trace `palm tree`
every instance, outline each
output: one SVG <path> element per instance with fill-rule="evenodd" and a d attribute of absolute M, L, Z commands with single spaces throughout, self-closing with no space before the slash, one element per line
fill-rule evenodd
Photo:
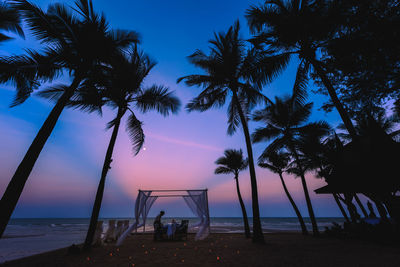
<path fill-rule="evenodd" d="M 298 0 L 267 0 L 263 5 L 257 6 L 253 6 L 248 10 L 246 15 L 251 31 L 257 35 L 253 38 L 252 42 L 260 46 L 266 46 L 266 48 L 262 53 L 268 53 L 270 56 L 268 61 L 270 65 L 274 65 L 278 68 L 282 70 L 287 66 L 293 55 L 297 55 L 300 60 L 296 78 L 300 87 L 305 86 L 312 66 L 315 76 L 319 78 L 324 86 L 327 90 L 333 103 L 340 115 L 348 131 L 353 139 L 357 136 L 356 132 L 348 114 L 340 101 L 334 88 L 328 76 L 325 66 L 318 60 L 317 56 L 326 43 L 333 35 L 336 29 L 335 23 L 333 23 L 332 10 L 326 1 Z"/>
<path fill-rule="evenodd" d="M 0 2 L 0 30 L 13 32 L 24 38 L 24 34 L 21 25 L 21 20 L 18 11 L 16 10 L 7 3 L 7 1 L 4 1 Z M 12 38 L 7 35 L 3 33 L 0 33 L 0 43 L 4 41 L 6 41 L 12 39 Z"/>
<path fill-rule="evenodd" d="M 243 154 L 242 150 L 228 149 L 224 151 L 224 156 L 219 158 L 215 162 L 215 164 L 219 165 L 215 170 L 215 174 L 228 174 L 232 173 L 234 176 L 239 202 L 242 210 L 242 214 L 244 223 L 245 234 L 246 238 L 250 238 L 251 236 L 246 209 L 240 192 L 239 183 L 238 176 L 239 178 L 239 172 L 246 169 L 248 165 L 248 160 L 243 158 Z"/>
<path fill-rule="evenodd" d="M 329 128 L 325 122 L 317 122 L 305 124 L 311 114 L 312 104 L 310 103 L 302 104 L 294 97 L 289 97 L 281 98 L 275 97 L 275 103 L 270 104 L 264 109 L 256 112 L 254 116 L 254 121 L 261 121 L 267 125 L 265 127 L 256 129 L 252 136 L 254 142 L 268 141 L 274 139 L 262 153 L 262 158 L 274 151 L 278 151 L 285 148 L 294 156 L 294 163 L 297 170 L 296 174 L 301 177 L 302 186 L 304 191 L 307 206 L 313 229 L 313 234 L 318 235 L 319 233 L 307 187 L 306 181 L 304 176 L 305 172 L 296 144 L 296 139 L 307 131 L 327 131 Z"/>
<path fill-rule="evenodd" d="M 266 168 L 279 175 L 284 191 L 290 202 L 298 218 L 302 231 L 302 235 L 308 235 L 308 232 L 302 216 L 296 204 L 290 194 L 288 190 L 282 175 L 284 171 L 289 165 L 290 157 L 289 153 L 272 151 L 271 154 L 260 156 L 258 165 L 263 168 Z"/>
<path fill-rule="evenodd" d="M 144 88 L 143 82 L 155 64 L 148 56 L 137 50 L 136 46 L 127 53 L 116 57 L 111 62 L 110 66 L 106 66 L 100 74 L 101 77 L 97 77 L 92 81 L 88 81 L 87 86 L 94 86 L 100 90 L 107 104 L 113 108 L 117 109 L 116 117 L 112 121 L 108 123 L 108 128 L 112 129 L 112 133 L 106 154 L 92 212 L 91 219 L 84 246 L 85 249 L 90 248 L 94 236 L 102 201 L 106 177 L 112 161 L 112 156 L 122 118 L 128 113 L 126 129 L 131 140 L 133 147 L 134 155 L 138 154 L 144 142 L 145 136 L 142 127 L 142 122 L 138 119 L 133 110 L 135 108 L 143 113 L 151 110 L 155 110 L 165 116 L 178 112 L 180 105 L 180 101 L 166 87 L 154 85 L 148 88 Z M 85 103 L 85 99 L 81 100 Z"/>
<path fill-rule="evenodd" d="M 225 33 L 215 34 L 214 39 L 210 41 L 210 54 L 206 55 L 203 51 L 198 50 L 188 57 L 191 63 L 205 71 L 205 74 L 191 75 L 179 78 L 178 82 L 184 80 L 188 86 L 201 86 L 205 89 L 187 105 L 188 111 L 198 111 L 202 112 L 214 107 L 223 107 L 226 102 L 228 96 L 232 96 L 228 108 L 228 134 L 232 135 L 241 123 L 245 137 L 248 159 L 252 193 L 253 231 L 253 242 L 262 243 L 264 242 L 260 219 L 256 176 L 252 149 L 248 125 L 248 114 L 255 104 L 267 100 L 260 92 L 263 84 L 271 80 L 275 73 L 270 71 L 267 65 L 261 65 L 262 59 L 261 55 L 255 55 L 254 51 L 246 49 L 244 41 L 239 36 L 239 22 L 237 22 Z"/>
<path fill-rule="evenodd" d="M 138 36 L 135 32 L 118 30 L 114 31 L 110 29 L 104 15 L 100 15 L 94 12 L 91 0 L 80 0 L 75 2 L 76 8 L 72 9 L 60 4 L 50 5 L 47 12 L 25 0 L 15 0 L 12 5 L 15 9 L 19 10 L 28 27 L 37 39 L 46 45 L 42 53 L 28 50 L 26 55 L 6 57 L 0 58 L 0 83 L 11 82 L 16 85 L 17 91 L 16 97 L 12 105 L 13 106 L 23 103 L 29 97 L 33 90 L 39 87 L 41 82 L 50 82 L 62 75 L 64 71 L 70 74 L 72 82 L 69 86 L 58 86 L 58 89 L 63 89 L 54 107 L 43 124 L 13 176 L 0 202 L 0 238 L 3 233 L 13 211 L 23 190 L 25 184 L 36 162 L 62 111 L 85 79 L 98 65 L 106 63 L 128 45 L 138 42 Z"/>

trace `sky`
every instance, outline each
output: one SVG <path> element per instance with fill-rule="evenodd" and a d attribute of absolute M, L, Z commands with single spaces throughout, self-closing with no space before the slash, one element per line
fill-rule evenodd
<path fill-rule="evenodd" d="M 148 0 L 144 1 L 130 0 L 95 0 L 95 9 L 104 12 L 112 27 L 138 31 L 142 37 L 141 48 L 159 63 L 146 80 L 146 85 L 158 84 L 167 86 L 181 99 L 183 107 L 177 115 L 164 117 L 154 112 L 136 115 L 144 123 L 145 147 L 137 156 L 133 156 L 130 143 L 123 124 L 117 140 L 111 169 L 108 175 L 100 217 L 132 217 L 134 205 L 138 190 L 165 189 L 199 189 L 208 188 L 210 216 L 229 217 L 242 216 L 232 175 L 214 175 L 215 161 L 228 148 L 245 150 L 244 136 L 240 128 L 234 136 L 226 135 L 227 125 L 226 107 L 199 113 L 188 113 L 184 108 L 185 104 L 200 92 L 200 88 L 188 87 L 182 83 L 176 85 L 176 79 L 182 76 L 201 72 L 188 62 L 186 57 L 198 49 L 208 51 L 208 42 L 215 32 L 226 31 L 236 20 L 240 20 L 242 38 L 250 37 L 244 16 L 245 10 L 260 1 L 205 0 L 201 1 L 175 0 Z M 30 176 L 12 218 L 43 217 L 89 217 L 91 212 L 106 150 L 111 133 L 104 128 L 113 117 L 116 111 L 105 108 L 103 116 L 65 109 L 43 150 Z M 0 195 L 4 194 L 5 189 L 18 165 L 54 104 L 33 95 L 23 104 L 17 107 L 8 108 L 16 91 L 9 85 L 0 85 Z M 261 217 L 291 217 L 295 215 L 285 195 L 278 177 L 267 170 L 256 167 Z M 312 191 L 326 184 L 308 173 L 307 180 L 316 216 L 321 217 L 340 216 L 340 212 L 330 195 L 317 195 Z M 293 60 L 286 71 L 271 84 L 264 87 L 263 93 L 270 98 L 290 93 L 293 85 L 297 60 Z M 156 201 L 149 216 L 153 216 L 161 209 L 165 210 L 167 216 L 192 216 L 182 199 L 164 198 Z M 0 45 L 0 55 L 21 54 L 25 48 L 41 49 L 39 45 L 27 31 L 25 40 L 18 38 Z M 311 94 L 309 100 L 315 103 L 311 121 L 326 120 L 334 126 L 340 122 L 336 112 L 327 114 L 319 110 L 325 100 L 324 96 Z M 288 187 L 304 216 L 308 216 L 300 179 L 285 175 Z M 251 217 L 251 199 L 250 178 L 247 170 L 240 174 L 240 185 L 247 210 Z M 254 156 L 258 157 L 267 144 L 254 144 Z M 34 3 L 44 8 L 56 1 L 36 0 Z M 262 125 L 250 121 L 250 131 Z M 62 77 L 60 82 L 67 82 L 69 77 Z M 74 1 L 63 1 L 72 5 Z M 310 90 L 315 86 L 310 82 Z"/>

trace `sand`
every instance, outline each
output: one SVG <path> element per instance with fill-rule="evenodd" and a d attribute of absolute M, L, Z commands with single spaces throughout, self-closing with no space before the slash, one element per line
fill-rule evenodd
<path fill-rule="evenodd" d="M 400 266 L 400 247 L 386 246 L 359 240 L 353 240 L 322 237 L 317 238 L 291 233 L 274 233 L 265 235 L 266 245 L 253 244 L 250 240 L 245 239 L 242 234 L 212 234 L 204 241 L 194 241 L 194 236 L 190 234 L 187 241 L 153 242 L 151 234 L 139 234 L 128 238 L 120 248 L 110 245 L 94 248 L 89 252 L 73 255 L 68 254 L 66 249 L 57 250 L 5 263 L 1 266 L 13 267 L 20 266 L 44 267 L 67 266 L 131 266 L 235 266 L 348 266 Z"/>

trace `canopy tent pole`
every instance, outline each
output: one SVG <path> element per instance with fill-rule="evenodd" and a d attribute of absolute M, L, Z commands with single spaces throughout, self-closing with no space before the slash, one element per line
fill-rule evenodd
<path fill-rule="evenodd" d="M 205 192 L 206 197 L 207 209 L 207 219 L 208 223 L 209 231 L 211 234 L 210 219 L 209 214 L 209 210 L 208 195 L 208 189 L 206 189 Z"/>

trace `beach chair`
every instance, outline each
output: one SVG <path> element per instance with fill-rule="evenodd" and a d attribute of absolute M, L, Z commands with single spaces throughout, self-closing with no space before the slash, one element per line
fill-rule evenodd
<path fill-rule="evenodd" d="M 187 236 L 188 230 L 189 220 L 182 220 L 181 224 L 177 226 L 174 237 L 175 240 L 182 240 L 184 238 L 186 240 L 187 240 Z"/>
<path fill-rule="evenodd" d="M 129 220 L 124 220 L 124 224 L 122 233 L 124 233 L 129 227 Z"/>
<path fill-rule="evenodd" d="M 117 221 L 117 224 L 115 232 L 115 239 L 118 239 L 122 234 L 124 230 L 124 221 L 119 221 L 121 220 Z"/>
<path fill-rule="evenodd" d="M 102 244 L 103 225 L 103 221 L 98 221 L 96 227 L 95 233 L 92 245 L 95 246 L 101 246 Z"/>
<path fill-rule="evenodd" d="M 108 228 L 104 238 L 104 242 L 112 242 L 116 240 L 115 231 L 115 220 L 109 220 L 108 223 Z"/>

